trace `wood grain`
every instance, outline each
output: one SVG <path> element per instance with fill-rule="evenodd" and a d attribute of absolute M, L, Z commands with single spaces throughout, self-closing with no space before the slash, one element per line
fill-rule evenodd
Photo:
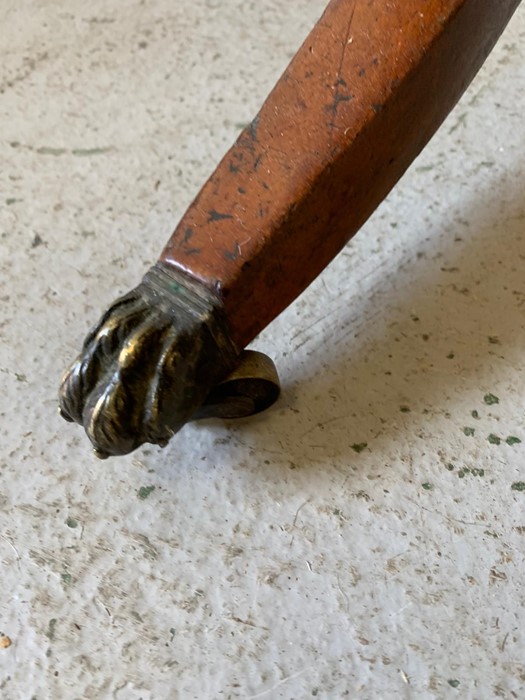
<path fill-rule="evenodd" d="M 378 206 L 449 113 L 484 61 L 518 4 L 517 0 L 332 0 L 249 127 L 244 129 L 177 226 L 160 259 L 161 265 L 189 274 L 217 294 L 224 304 L 234 343 L 243 348 L 311 283 Z"/>

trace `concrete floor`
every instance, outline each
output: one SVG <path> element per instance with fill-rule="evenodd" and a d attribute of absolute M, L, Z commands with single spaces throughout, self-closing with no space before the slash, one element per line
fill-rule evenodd
<path fill-rule="evenodd" d="M 323 8 L 325 1 L 164 0 L 0 0 L 0 267 L 2 278 L 0 435 L 0 695 L 3 700 L 105 699 L 130 700 L 261 698 L 466 699 L 525 698 L 525 167 L 525 8 L 519 10 L 498 46 L 458 107 L 388 200 L 317 282 L 258 339 L 254 347 L 273 354 L 284 384 L 283 398 L 268 414 L 228 425 L 217 421 L 185 428 L 164 451 L 152 448 L 102 463 L 92 457 L 84 434 L 55 415 L 59 375 L 77 351 L 88 327 L 115 296 L 132 287 L 156 258 L 178 218 L 244 123 L 248 122 Z"/>

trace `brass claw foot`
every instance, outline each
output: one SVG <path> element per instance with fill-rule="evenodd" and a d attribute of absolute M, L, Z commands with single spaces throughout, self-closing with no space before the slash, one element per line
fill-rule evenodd
<path fill-rule="evenodd" d="M 220 304 L 215 297 L 185 278 L 166 274 L 160 266 L 149 271 L 140 285 L 114 303 L 87 337 L 81 353 L 64 375 L 59 393 L 60 411 L 62 418 L 82 424 L 99 458 L 129 453 L 145 442 L 165 446 L 173 435 L 188 421 L 211 417 L 229 418 L 244 417 L 262 411 L 273 403 L 279 395 L 279 382 L 273 362 L 263 354 L 251 351 L 239 352 L 230 338 Z"/>

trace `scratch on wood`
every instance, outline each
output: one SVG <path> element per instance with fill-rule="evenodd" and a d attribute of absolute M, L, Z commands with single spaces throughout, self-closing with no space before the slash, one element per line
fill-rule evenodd
<path fill-rule="evenodd" d="M 330 109 L 332 116 L 332 120 L 329 125 L 331 129 L 335 128 L 335 121 L 338 107 L 341 101 L 350 101 L 353 97 L 349 94 L 341 94 L 341 86 L 347 87 L 346 82 L 341 75 L 343 67 L 344 61 L 348 46 L 351 42 L 350 34 L 357 4 L 357 0 L 355 0 L 348 22 L 345 37 L 343 42 L 341 58 L 336 72 L 335 89 L 333 100 Z"/>

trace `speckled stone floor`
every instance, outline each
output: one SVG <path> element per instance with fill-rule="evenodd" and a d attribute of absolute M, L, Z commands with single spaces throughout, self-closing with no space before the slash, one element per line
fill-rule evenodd
<path fill-rule="evenodd" d="M 186 427 L 164 451 L 147 447 L 126 458 L 97 462 L 80 428 L 63 423 L 56 414 L 56 391 L 61 372 L 75 354 L 88 327 L 115 296 L 135 285 L 160 251 L 173 226 L 240 129 L 251 118 L 324 6 L 323 0 L 244 2 L 240 0 L 91 0 L 1 0 L 0 5 L 0 264 L 1 276 L 0 339 L 0 695 L 3 700 L 105 699 L 130 700 L 261 698 L 466 699 L 525 698 L 525 123 L 525 10 L 519 10 L 474 84 L 390 197 L 324 275 L 253 344 L 274 357 L 285 385 L 281 400 L 269 413 L 237 423 L 208 422 Z"/>

